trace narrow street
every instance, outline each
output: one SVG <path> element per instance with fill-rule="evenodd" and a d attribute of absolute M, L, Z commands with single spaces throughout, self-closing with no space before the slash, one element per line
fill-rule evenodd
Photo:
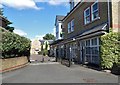
<path fill-rule="evenodd" d="M 23 68 L 13 71 L 5 73 L 2 76 L 2 82 L 5 83 L 117 83 L 118 81 L 118 77 L 112 74 L 99 71 L 98 71 L 91 69 L 86 68 L 79 65 L 75 65 L 71 67 L 70 68 L 60 64 L 56 62 L 44 62 L 45 63 L 37 62 L 33 62 L 31 63 L 27 66 Z M 32 60 L 33 58 L 33 57 L 35 58 L 35 59 L 41 57 L 39 56 L 34 57 L 35 55 L 33 56 L 32 55 Z M 47 61 L 47 57 L 46 60 Z"/>

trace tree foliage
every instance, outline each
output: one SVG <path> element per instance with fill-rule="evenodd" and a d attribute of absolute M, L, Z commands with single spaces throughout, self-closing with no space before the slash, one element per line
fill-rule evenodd
<path fill-rule="evenodd" d="M 45 40 L 55 40 L 55 36 L 51 34 L 47 33 L 49 34 L 47 34 L 42 38 Z"/>
<path fill-rule="evenodd" d="M 102 36 L 101 39 L 101 61 L 102 59 L 101 63 L 103 70 L 104 68 L 107 69 L 111 69 L 114 63 L 120 63 L 120 33 L 114 33 L 112 32 L 107 34 Z"/>
<path fill-rule="evenodd" d="M 14 33 L 10 32 L 6 31 L 8 32 L 2 32 L 2 42 L 0 48 L 1 51 L 2 49 L 2 57 L 0 58 L 8 58 L 22 56 L 29 56 L 30 54 L 30 46 L 31 48 L 30 43 L 32 42 L 28 39 L 24 37 L 22 37 Z"/>

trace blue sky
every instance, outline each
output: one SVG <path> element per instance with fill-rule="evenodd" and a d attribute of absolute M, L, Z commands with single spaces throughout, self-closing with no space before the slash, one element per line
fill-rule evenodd
<path fill-rule="evenodd" d="M 55 19 L 56 15 L 66 15 L 69 10 L 69 6 L 65 3 L 61 2 L 57 2 L 57 0 L 56 1 L 54 0 L 50 0 L 47 2 L 40 2 L 43 0 L 38 0 L 34 1 L 34 0 L 21 0 L 21 1 L 20 3 L 18 0 L 16 1 L 18 2 L 15 2 L 16 0 L 11 0 L 11 3 L 10 0 L 3 0 L 0 6 L 4 8 L 4 14 L 9 20 L 13 22 L 12 26 L 16 27 L 14 32 L 19 33 L 17 34 L 23 35 L 31 39 L 38 37 L 42 37 L 47 33 L 53 33 L 54 31 L 54 27 Z M 30 3 L 32 4 L 30 5 L 28 5 L 28 3 Z M 25 2 L 25 1 L 29 1 L 27 2 Z M 30 2 L 31 1 L 32 1 L 32 3 Z M 23 1 L 24 1 L 24 2 L 21 2 Z"/>

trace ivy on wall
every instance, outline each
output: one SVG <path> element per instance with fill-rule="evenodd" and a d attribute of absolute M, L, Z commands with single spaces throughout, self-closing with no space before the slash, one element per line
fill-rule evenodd
<path fill-rule="evenodd" d="M 7 31 L 3 31 L 5 32 L 0 32 L 2 36 L 1 47 L 0 45 L 0 50 L 2 50 L 2 54 L 1 58 L 9 58 L 23 56 L 29 56 L 30 54 L 30 46 L 31 48 L 30 43 L 32 42 L 28 39 L 24 37 L 18 35 L 14 33 Z"/>
<path fill-rule="evenodd" d="M 100 49 L 101 53 L 101 65 L 103 69 L 111 69 L 112 68 L 114 63 L 118 64 L 119 62 L 120 64 L 120 33 L 117 33 L 111 32 L 105 35 L 101 36 L 101 51 Z"/>

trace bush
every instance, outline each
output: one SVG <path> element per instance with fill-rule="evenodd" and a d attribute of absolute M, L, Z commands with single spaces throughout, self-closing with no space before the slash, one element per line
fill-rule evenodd
<path fill-rule="evenodd" d="M 31 45 L 30 47 L 31 41 L 30 40 L 24 37 L 22 37 L 14 33 L 8 32 L 2 32 L 2 41 L 1 46 L 3 47 L 0 47 L 0 50 L 2 50 L 2 57 L 0 58 L 9 58 L 21 56 L 29 56 L 30 54 L 30 49 Z"/>
<path fill-rule="evenodd" d="M 48 50 L 43 49 L 43 50 L 38 52 L 39 55 L 44 55 L 44 56 L 48 55 Z"/>
<path fill-rule="evenodd" d="M 120 33 L 115 33 L 111 32 L 107 34 L 102 36 L 101 39 L 101 65 L 103 69 L 111 69 L 112 68 L 114 63 L 116 63 L 116 64 L 120 62 Z"/>

